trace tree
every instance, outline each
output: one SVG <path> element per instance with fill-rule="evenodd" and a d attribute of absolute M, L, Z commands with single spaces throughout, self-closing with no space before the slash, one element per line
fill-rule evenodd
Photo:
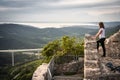
<path fill-rule="evenodd" d="M 84 47 L 82 42 L 81 44 L 81 40 L 80 42 L 77 38 L 74 37 L 64 36 L 59 40 L 55 40 L 49 43 L 43 48 L 42 55 L 43 55 L 47 57 L 55 56 L 55 55 L 59 56 L 68 55 L 80 55 L 84 53 Z"/>
<path fill-rule="evenodd" d="M 44 47 L 42 51 L 42 55 L 47 57 L 52 56 L 56 53 L 59 47 L 59 40 L 55 40 L 55 41 L 50 42 Z"/>

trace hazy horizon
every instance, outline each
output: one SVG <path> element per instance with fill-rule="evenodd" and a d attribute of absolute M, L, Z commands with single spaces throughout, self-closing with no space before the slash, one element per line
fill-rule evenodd
<path fill-rule="evenodd" d="M 66 22 L 62 23 L 63 22 L 59 23 L 27 23 L 13 22 L 0 22 L 0 24 L 17 24 L 26 25 L 38 28 L 56 28 L 69 27 L 76 26 L 89 28 L 89 26 L 97 26 L 97 24 L 91 22 L 90 24 L 90 22 L 86 22 L 82 23 L 84 22 L 78 23 L 64 23 Z"/>
<path fill-rule="evenodd" d="M 40 28 L 57 28 L 70 27 L 76 27 L 74 26 L 78 27 L 89 28 L 98 29 L 98 28 L 97 25 L 98 27 L 98 22 L 73 22 L 75 23 L 68 22 L 70 23 L 62 22 L 54 22 L 56 23 L 50 22 L 45 22 L 47 23 L 43 22 L 45 23 L 39 22 L 0 22 L 0 24 L 19 24 L 33 27 Z M 106 26 L 106 23 L 108 22 L 104 22 L 105 24 L 106 27 L 110 27 L 108 26 Z M 116 21 L 119 22 L 120 22 L 120 21 Z M 111 21 L 111 23 L 112 23 L 112 22 Z"/>

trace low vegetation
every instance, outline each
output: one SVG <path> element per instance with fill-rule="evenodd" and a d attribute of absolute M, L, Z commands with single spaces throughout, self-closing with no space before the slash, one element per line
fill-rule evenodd
<path fill-rule="evenodd" d="M 84 48 L 83 44 L 84 44 L 82 40 L 79 39 L 74 37 L 65 36 L 61 38 L 62 39 L 51 41 L 53 42 L 50 42 L 43 48 L 42 55 L 48 58 L 51 58 L 53 56 L 57 56 L 72 55 L 83 55 L 84 53 Z"/>
<path fill-rule="evenodd" d="M 8 67 L 0 68 L 0 80 L 31 80 L 33 73 L 39 65 L 40 65 L 45 61 L 43 60 L 37 60 L 35 61 L 34 61 L 27 63 L 23 65 L 16 66 L 12 67 Z"/>

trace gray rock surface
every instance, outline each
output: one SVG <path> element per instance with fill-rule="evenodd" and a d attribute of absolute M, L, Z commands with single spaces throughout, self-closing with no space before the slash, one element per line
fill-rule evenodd
<path fill-rule="evenodd" d="M 38 67 L 33 74 L 32 80 L 45 80 L 44 77 L 45 76 L 47 71 L 48 65 L 47 63 L 44 63 Z"/>

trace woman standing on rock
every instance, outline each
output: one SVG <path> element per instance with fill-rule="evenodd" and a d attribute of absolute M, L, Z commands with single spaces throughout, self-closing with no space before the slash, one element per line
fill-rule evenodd
<path fill-rule="evenodd" d="M 99 53 L 99 42 L 101 45 L 103 50 L 103 54 L 102 57 L 105 57 L 106 55 L 105 42 L 104 44 L 105 38 L 105 28 L 103 22 L 99 22 L 99 30 L 97 34 L 95 36 L 95 40 L 98 36 L 99 38 L 97 41 L 97 49 Z"/>

